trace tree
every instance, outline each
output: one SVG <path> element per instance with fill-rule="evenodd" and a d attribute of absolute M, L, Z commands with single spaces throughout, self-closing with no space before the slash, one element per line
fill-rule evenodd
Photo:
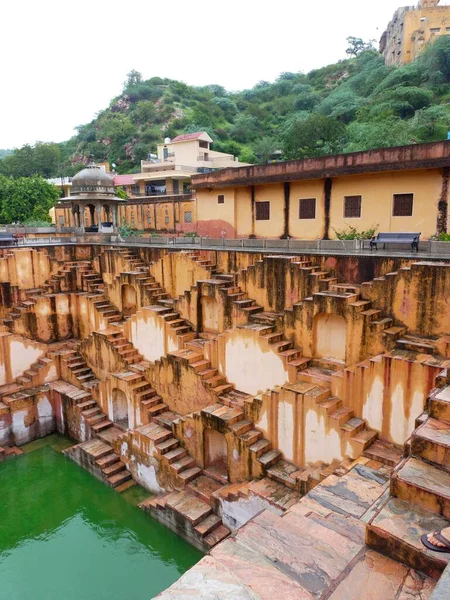
<path fill-rule="evenodd" d="M 411 122 L 394 117 L 390 117 L 380 121 L 364 123 L 353 122 L 347 128 L 347 144 L 344 148 L 345 152 L 352 152 L 365 150 L 373 148 L 387 147 L 398 145 L 406 145 L 412 143 L 411 128 Z"/>
<path fill-rule="evenodd" d="M 290 125 L 283 131 L 282 139 L 283 152 L 286 159 L 297 159 L 336 153 L 342 149 L 345 136 L 345 126 L 340 122 L 332 118 L 317 114 L 313 114 L 305 119 L 299 118 L 291 121 Z"/>
<path fill-rule="evenodd" d="M 16 179 L 0 176 L 0 213 L 1 219 L 4 223 L 23 222 L 30 220 L 41 220 L 50 221 L 48 213 L 60 197 L 59 189 L 54 185 L 49 183 L 42 178 L 37 176 Z"/>
<path fill-rule="evenodd" d="M 58 171 L 61 159 L 61 153 L 59 144 L 38 142 L 35 146 L 25 145 L 22 148 L 14 150 L 13 153 L 0 160 L 0 174 L 8 175 L 15 178 L 22 177 L 27 177 L 36 174 L 46 178 L 55 177 Z"/>
<path fill-rule="evenodd" d="M 142 83 L 143 81 L 142 74 L 136 70 L 132 69 L 128 74 L 127 72 L 127 78 L 123 85 L 123 88 L 125 92 L 128 88 L 130 88 L 136 86 Z"/>
<path fill-rule="evenodd" d="M 346 38 L 348 45 L 346 52 L 347 55 L 355 57 L 363 52 L 376 50 L 374 44 L 377 40 L 369 40 L 369 42 L 365 42 L 360 38 L 351 36 Z"/>
<path fill-rule="evenodd" d="M 254 153 L 258 163 L 263 164 L 270 162 L 270 161 L 277 150 L 278 149 L 278 145 L 275 139 L 265 136 L 259 140 L 254 143 L 253 148 Z"/>

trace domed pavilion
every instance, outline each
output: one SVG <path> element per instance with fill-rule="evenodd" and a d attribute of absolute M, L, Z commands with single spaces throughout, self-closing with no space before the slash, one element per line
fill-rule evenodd
<path fill-rule="evenodd" d="M 113 178 L 101 167 L 91 163 L 72 178 L 71 195 L 61 199 L 60 204 L 61 208 L 65 208 L 64 225 L 78 229 L 82 232 L 98 232 L 116 230 L 118 222 L 118 207 L 121 202 L 125 204 L 126 200 L 117 197 Z"/>

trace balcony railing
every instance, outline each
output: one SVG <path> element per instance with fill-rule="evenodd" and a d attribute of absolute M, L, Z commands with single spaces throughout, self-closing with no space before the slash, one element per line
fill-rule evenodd
<path fill-rule="evenodd" d="M 188 196 L 192 195 L 192 191 L 167 192 L 167 191 L 163 192 L 147 190 L 144 192 L 130 192 L 131 197 L 157 197 L 180 196 Z"/>

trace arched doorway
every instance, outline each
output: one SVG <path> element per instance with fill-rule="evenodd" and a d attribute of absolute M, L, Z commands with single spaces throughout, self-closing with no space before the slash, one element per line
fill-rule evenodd
<path fill-rule="evenodd" d="M 320 313 L 314 317 L 314 357 L 328 359 L 345 362 L 346 352 L 346 322 L 344 318 L 334 313 Z"/>
<path fill-rule="evenodd" d="M 122 311 L 124 316 L 130 316 L 136 312 L 137 299 L 136 292 L 135 288 L 131 285 L 125 283 L 122 287 Z"/>
<path fill-rule="evenodd" d="M 215 298 L 207 296 L 203 296 L 201 299 L 202 313 L 202 325 L 203 331 L 207 332 L 218 333 L 219 329 L 219 311 L 218 304 Z"/>
<path fill-rule="evenodd" d="M 128 429 L 128 423 L 129 419 L 128 414 L 128 403 L 126 395 L 123 391 L 115 387 L 112 392 L 112 420 L 122 426 Z"/>
<path fill-rule="evenodd" d="M 227 464 L 228 452 L 227 444 L 225 436 L 222 433 L 207 427 L 204 431 L 204 460 L 205 470 L 213 475 L 214 475 L 222 480 L 228 480 L 228 468 Z"/>

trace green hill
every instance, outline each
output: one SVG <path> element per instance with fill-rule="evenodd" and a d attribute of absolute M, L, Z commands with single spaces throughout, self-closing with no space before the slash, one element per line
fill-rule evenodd
<path fill-rule="evenodd" d="M 386 67 L 378 52 L 367 50 L 354 57 L 307 73 L 282 73 L 274 83 L 262 81 L 251 89 L 230 93 L 219 85 L 196 87 L 177 81 L 156 77 L 144 81 L 137 71 L 131 72 L 121 94 L 112 100 L 108 108 L 101 111 L 92 122 L 78 127 L 76 136 L 61 144 L 44 144 L 39 147 L 40 158 L 30 171 L 56 175 L 78 170 L 77 164 L 91 155 L 98 161 L 107 160 L 116 164 L 120 173 L 139 171 L 139 163 L 163 138 L 205 129 L 214 140 L 214 149 L 234 153 L 244 161 L 265 162 L 278 150 L 277 156 L 287 159 L 446 139 L 450 124 L 450 37 L 441 37 L 414 64 L 398 67 Z M 29 146 L 0 161 L 0 173 L 21 174 L 17 159 L 32 161 Z M 43 168 L 42 160 L 52 161 Z"/>

